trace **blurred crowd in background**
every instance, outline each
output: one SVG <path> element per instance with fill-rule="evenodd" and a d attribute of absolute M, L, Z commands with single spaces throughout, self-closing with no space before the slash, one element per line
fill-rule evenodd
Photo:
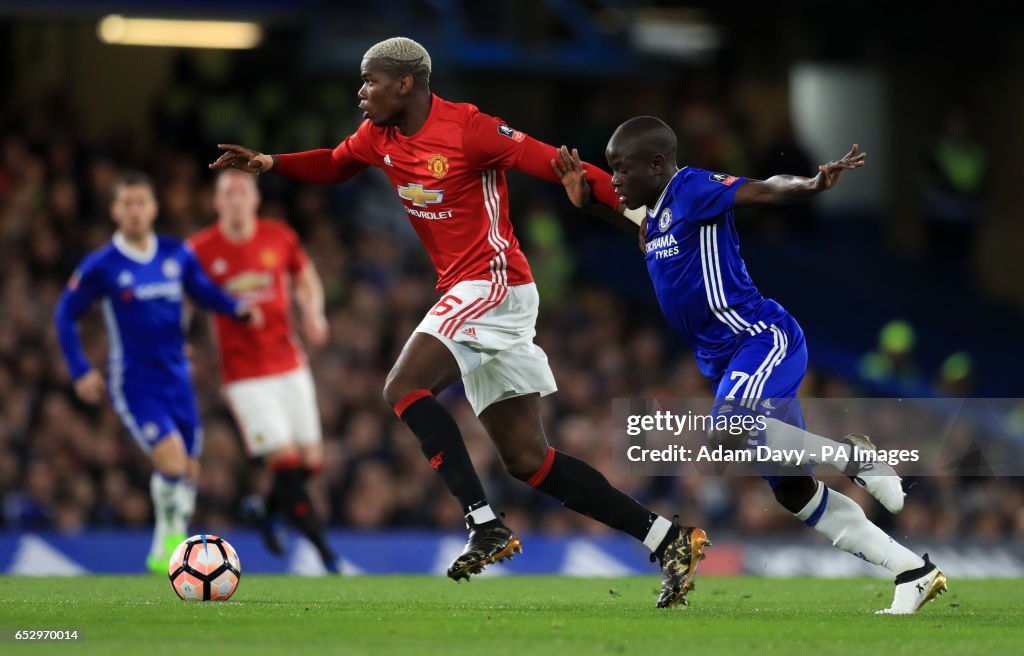
<path fill-rule="evenodd" d="M 121 167 L 139 167 L 153 174 L 159 188 L 159 231 L 185 237 L 213 221 L 208 163 L 217 155 L 213 145 L 231 139 L 272 153 L 334 143 L 355 127 L 351 88 L 326 85 L 306 89 L 300 104 L 283 85 L 264 83 L 248 98 L 205 97 L 201 85 L 183 73 L 155 106 L 151 134 L 122 133 L 87 139 L 76 126 L 74 109 L 58 99 L 34 112 L 0 117 L 0 526 L 75 532 L 85 527 L 146 526 L 152 521 L 148 496 L 149 464 L 107 405 L 88 407 L 74 397 L 54 332 L 52 314 L 56 298 L 80 258 L 109 239 L 112 229 L 107 210 L 112 185 Z M 461 511 L 423 457 L 414 438 L 380 398 L 385 376 L 408 336 L 436 297 L 434 273 L 386 179 L 367 172 L 349 184 L 337 187 L 298 186 L 271 175 L 260 177 L 264 216 L 286 220 L 297 229 L 325 283 L 331 337 L 328 346 L 310 355 L 325 433 L 326 463 L 313 486 L 318 509 L 334 527 L 461 527 Z M 802 526 L 777 505 L 765 483 L 756 478 L 626 477 L 613 474 L 611 398 L 629 396 L 710 397 L 690 352 L 669 334 L 645 288 L 626 295 L 582 277 L 575 262 L 587 257 L 569 235 L 595 229 L 552 186 L 518 177 L 512 183 L 512 218 L 532 266 L 543 299 L 536 342 L 546 351 L 561 390 L 543 403 L 551 443 L 594 464 L 618 485 L 662 513 L 724 533 L 787 533 Z M 892 518 L 846 479 L 828 478 L 895 535 L 953 539 L 966 533 L 983 540 L 1024 534 L 1024 488 L 1016 478 L 922 478 L 911 491 L 904 513 Z M 260 467 L 247 463 L 219 390 L 218 374 L 205 316 L 192 320 L 191 358 L 206 436 L 196 524 L 210 531 L 239 523 L 239 497 L 268 483 Z M 723 109 L 701 102 L 680 107 L 676 118 L 688 161 L 698 166 L 757 175 L 810 172 L 814 165 L 785 125 L 763 152 L 749 152 Z M 494 505 L 520 530 L 601 531 L 604 527 L 568 511 L 506 475 L 492 446 L 456 385 L 441 398 L 452 408 Z M 952 117 L 948 135 L 937 141 L 932 156 L 936 207 L 949 209 L 939 238 L 943 248 L 978 217 L 970 199 L 983 179 L 984 155 L 966 140 L 964 127 Z M 610 127 L 598 104 L 566 131 L 567 140 L 597 162 Z M 816 230 L 812 208 L 805 206 L 771 214 L 758 228 L 781 240 L 792 231 Z M 855 397 L 858 382 L 811 370 L 803 393 L 819 397 Z M 105 336 L 96 311 L 80 324 L 89 359 L 99 367 L 105 363 Z M 899 349 L 907 350 L 907 331 L 898 326 L 883 336 L 880 366 L 900 366 Z M 606 232 L 607 240 L 639 260 L 633 236 Z M 768 155 L 782 150 L 789 164 Z M 942 194 L 965 200 L 951 205 Z"/>

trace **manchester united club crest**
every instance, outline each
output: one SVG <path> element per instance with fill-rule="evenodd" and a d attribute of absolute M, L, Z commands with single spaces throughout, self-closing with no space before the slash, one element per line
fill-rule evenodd
<path fill-rule="evenodd" d="M 445 177 L 449 171 L 449 163 L 448 158 L 440 154 L 434 154 L 427 159 L 427 168 L 434 177 L 439 179 Z"/>
<path fill-rule="evenodd" d="M 278 262 L 278 257 L 276 251 L 269 249 L 265 249 L 260 252 L 260 264 L 266 268 L 274 268 Z"/>

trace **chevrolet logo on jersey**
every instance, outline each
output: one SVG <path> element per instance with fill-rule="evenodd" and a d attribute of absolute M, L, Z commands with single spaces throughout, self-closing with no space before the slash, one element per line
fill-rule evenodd
<path fill-rule="evenodd" d="M 272 286 L 274 282 L 274 277 L 272 273 L 267 272 L 245 271 L 231 278 L 224 283 L 224 289 L 233 296 L 237 296 Z"/>
<path fill-rule="evenodd" d="M 409 201 L 415 206 L 422 207 L 426 207 L 430 204 L 442 203 L 444 191 L 440 190 L 424 189 L 422 184 L 413 183 L 406 186 L 402 186 L 398 187 L 398 194 L 401 198 Z"/>

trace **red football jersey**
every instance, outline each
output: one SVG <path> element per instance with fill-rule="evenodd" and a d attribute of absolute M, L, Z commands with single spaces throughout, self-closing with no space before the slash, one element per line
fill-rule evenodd
<path fill-rule="evenodd" d="M 234 242 L 227 239 L 217 224 L 207 227 L 190 238 L 189 242 L 208 276 L 233 296 L 260 307 L 265 317 L 264 326 L 257 328 L 218 315 L 212 316 L 224 383 L 292 371 L 304 363 L 304 356 L 293 331 L 289 285 L 290 277 L 306 267 L 307 257 L 294 231 L 282 222 L 259 219 L 254 236 L 243 242 Z"/>
<path fill-rule="evenodd" d="M 437 291 L 442 292 L 465 280 L 489 280 L 497 286 L 518 285 L 533 282 L 531 271 L 513 231 L 509 216 L 505 170 L 514 168 L 542 178 L 558 181 L 549 164 L 556 150 L 506 125 L 502 120 L 483 113 L 471 104 L 447 102 L 434 94 L 428 118 L 419 131 L 408 137 L 393 127 L 377 127 L 366 119 L 356 132 L 332 150 L 325 149 L 277 156 L 276 173 L 310 183 L 339 183 L 369 165 L 384 170 L 404 204 L 411 223 L 425 245 L 438 274 Z M 611 187 L 610 176 L 595 167 L 588 167 L 588 174 L 598 199 L 615 208 L 618 199 Z"/>

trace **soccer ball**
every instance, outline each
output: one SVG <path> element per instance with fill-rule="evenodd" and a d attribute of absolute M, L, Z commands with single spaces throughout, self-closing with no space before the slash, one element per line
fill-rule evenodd
<path fill-rule="evenodd" d="M 196 535 L 185 540 L 175 549 L 169 560 L 168 569 L 170 582 L 176 594 L 182 599 L 188 601 L 223 601 L 229 599 L 236 590 L 241 574 L 240 561 L 234 548 L 224 539 L 214 535 Z"/>

